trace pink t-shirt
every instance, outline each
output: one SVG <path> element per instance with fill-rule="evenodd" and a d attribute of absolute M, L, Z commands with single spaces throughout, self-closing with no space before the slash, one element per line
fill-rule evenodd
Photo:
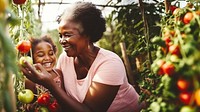
<path fill-rule="evenodd" d="M 85 98 L 87 92 L 90 86 L 92 81 L 93 81 L 109 85 L 121 85 L 119 90 L 114 100 L 108 110 L 108 112 L 136 112 L 136 111 L 139 107 L 139 96 L 133 87 L 128 82 L 124 65 L 120 57 L 114 53 L 107 50 L 101 48 L 98 53 L 96 58 L 90 68 L 87 75 L 84 79 L 78 80 L 76 74 L 74 66 L 74 61 L 73 57 L 68 57 L 65 52 L 62 53 L 58 59 L 57 68 L 61 70 L 63 74 L 64 84 L 66 90 L 69 95 L 75 99 L 80 102 L 83 102 Z"/>

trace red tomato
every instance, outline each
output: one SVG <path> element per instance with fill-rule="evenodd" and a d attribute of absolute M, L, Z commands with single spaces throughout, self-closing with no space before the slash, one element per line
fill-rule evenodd
<path fill-rule="evenodd" d="M 169 46 L 169 51 L 171 54 L 179 56 L 180 54 L 180 47 L 177 45 L 173 45 Z"/>
<path fill-rule="evenodd" d="M 193 19 L 193 15 L 192 12 L 188 12 L 184 15 L 183 19 L 183 23 L 186 24 L 191 23 L 189 22 Z"/>
<path fill-rule="evenodd" d="M 195 97 L 194 95 L 196 103 L 199 107 L 200 105 L 200 89 L 197 89 L 195 92 Z"/>
<path fill-rule="evenodd" d="M 177 85 L 178 89 L 182 91 L 186 91 L 189 87 L 190 86 L 190 82 L 184 79 L 180 78 L 179 80 L 178 78 Z"/>
<path fill-rule="evenodd" d="M 186 105 L 190 103 L 192 97 L 192 93 L 186 92 L 181 93 L 179 94 L 179 98 L 182 103 L 186 104 Z"/>
<path fill-rule="evenodd" d="M 38 104 L 44 106 L 48 106 L 50 104 L 51 96 L 50 97 L 49 93 L 44 93 L 40 95 L 37 100 Z"/>
<path fill-rule="evenodd" d="M 159 75 L 163 75 L 164 73 L 163 69 L 162 68 L 163 64 L 164 66 L 165 61 L 161 59 L 157 61 L 156 64 L 157 64 L 159 68 L 158 73 Z"/>
<path fill-rule="evenodd" d="M 27 40 L 22 40 L 18 42 L 16 46 L 16 47 L 20 52 L 25 53 L 29 52 L 29 51 L 31 48 L 31 42 Z"/>
<path fill-rule="evenodd" d="M 167 63 L 163 64 L 162 68 L 164 73 L 170 76 L 170 75 L 174 74 L 175 70 L 175 66 L 170 62 L 165 62 Z"/>
<path fill-rule="evenodd" d="M 174 12 L 174 10 L 178 7 L 171 5 L 169 8 L 172 13 Z"/>
<path fill-rule="evenodd" d="M 49 104 L 48 108 L 50 111 L 51 112 L 57 112 L 59 109 L 59 104 L 58 106 L 57 100 L 55 100 L 50 104 Z"/>
<path fill-rule="evenodd" d="M 24 4 L 26 1 L 27 0 L 13 0 L 13 4 L 14 3 L 18 5 Z"/>

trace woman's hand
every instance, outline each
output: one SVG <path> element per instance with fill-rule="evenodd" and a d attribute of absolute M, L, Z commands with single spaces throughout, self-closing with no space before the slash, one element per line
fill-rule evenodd
<path fill-rule="evenodd" d="M 46 71 L 42 65 L 38 63 L 39 64 L 34 64 L 33 66 L 26 61 L 25 61 L 23 66 L 20 66 L 21 70 L 28 79 L 38 84 L 42 85 L 46 87 L 50 86 L 49 83 L 50 85 L 53 80 L 50 74 Z"/>

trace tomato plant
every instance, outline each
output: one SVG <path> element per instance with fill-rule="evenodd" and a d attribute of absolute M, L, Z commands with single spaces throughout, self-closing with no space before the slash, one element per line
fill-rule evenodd
<path fill-rule="evenodd" d="M 17 49 L 22 53 L 28 53 L 29 52 L 31 48 L 31 44 L 30 41 L 26 40 L 22 40 L 18 42 L 16 46 Z"/>
<path fill-rule="evenodd" d="M 29 89 L 25 89 L 21 91 L 20 91 L 18 95 L 18 100 L 22 102 L 23 103 L 31 103 L 33 101 L 34 97 L 34 96 L 33 92 Z"/>

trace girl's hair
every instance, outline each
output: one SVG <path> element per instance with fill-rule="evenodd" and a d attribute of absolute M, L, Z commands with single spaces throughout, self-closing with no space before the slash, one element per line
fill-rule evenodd
<path fill-rule="evenodd" d="M 33 38 L 35 37 L 30 38 L 31 46 L 32 53 L 36 52 L 35 51 L 35 48 L 37 45 L 38 44 L 41 42 L 45 42 L 49 43 L 52 47 L 55 54 L 56 54 L 57 50 L 56 46 L 52 40 L 52 39 L 49 35 L 45 35 L 39 38 Z M 30 57 L 30 52 L 28 54 Z"/>
<path fill-rule="evenodd" d="M 66 19 L 66 17 L 70 17 L 69 19 L 73 21 L 74 22 L 81 24 L 82 28 L 83 28 L 83 32 L 80 33 L 89 36 L 91 42 L 96 42 L 100 39 L 102 38 L 103 34 L 104 33 L 106 29 L 106 25 L 105 18 L 103 18 L 101 10 L 99 9 L 93 4 L 89 2 L 77 2 L 71 7 L 70 14 L 68 9 L 65 10 L 63 14 L 59 17 L 58 22 L 60 22 L 62 20 Z M 71 14 L 70 16 L 68 15 Z"/>

